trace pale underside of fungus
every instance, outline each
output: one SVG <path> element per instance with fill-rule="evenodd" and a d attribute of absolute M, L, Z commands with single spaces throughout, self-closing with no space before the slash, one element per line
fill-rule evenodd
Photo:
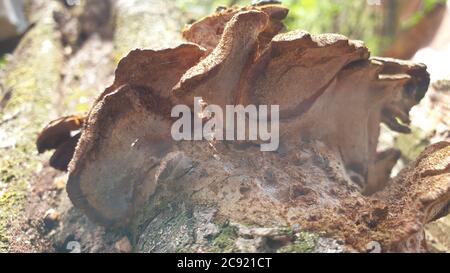
<path fill-rule="evenodd" d="M 187 27 L 183 33 L 187 43 L 165 50 L 134 50 L 118 64 L 114 83 L 99 96 L 86 118 L 69 117 L 52 123 L 43 131 L 38 141 L 39 152 L 57 148 L 51 164 L 60 170 L 67 167 L 67 158 L 73 158 L 68 168 L 69 176 L 67 191 L 74 205 L 95 221 L 106 226 L 122 226 L 128 224 L 135 214 L 158 189 L 186 196 L 187 201 L 215 206 L 220 216 L 234 221 L 261 226 L 291 226 L 297 224 L 306 230 L 322 232 L 345 240 L 346 245 L 362 250 L 371 241 L 381 242 L 384 251 L 424 251 L 423 225 L 447 214 L 450 197 L 450 143 L 440 143 L 428 148 L 419 158 L 392 180 L 389 173 L 401 155 L 397 150 L 377 151 L 381 122 L 397 132 L 408 133 L 409 110 L 424 97 L 429 85 L 429 76 L 424 65 L 384 58 L 372 58 L 363 43 L 335 34 L 312 35 L 304 31 L 281 32 L 288 10 L 278 5 L 264 5 L 256 7 L 234 8 L 220 11 Z M 174 142 L 170 134 L 172 123 L 171 108 L 179 104 L 192 105 L 194 97 L 202 97 L 205 103 L 217 105 L 280 105 L 280 149 L 276 152 L 260 152 L 258 142 L 192 141 Z M 81 135 L 72 133 L 81 129 Z"/>

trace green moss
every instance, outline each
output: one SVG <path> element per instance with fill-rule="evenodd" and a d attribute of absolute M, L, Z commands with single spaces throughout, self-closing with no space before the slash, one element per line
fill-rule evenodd
<path fill-rule="evenodd" d="M 286 246 L 280 248 L 277 252 L 280 253 L 310 253 L 314 251 L 315 250 L 316 240 L 318 239 L 317 235 L 310 233 L 305 232 L 301 232 L 301 233 L 296 234 L 296 239 L 293 243 Z"/>
<path fill-rule="evenodd" d="M 219 230 L 220 228 L 220 232 L 211 240 L 211 252 L 220 253 L 230 253 L 234 251 L 235 249 L 235 243 L 238 238 L 238 228 L 229 224 L 229 222 L 224 222 L 226 223 L 221 224 Z"/>
<path fill-rule="evenodd" d="M 395 147 L 402 152 L 403 159 L 407 162 L 413 161 L 423 152 L 426 147 L 430 144 L 425 133 L 420 129 L 416 127 L 411 127 L 412 133 L 410 134 L 403 134 L 398 136 L 395 141 Z"/>
<path fill-rule="evenodd" d="M 6 63 L 6 58 L 3 54 L 3 56 L 0 56 L 0 68 L 1 70 L 3 66 L 4 67 Z"/>
<path fill-rule="evenodd" d="M 9 237 L 8 230 L 8 223 L 16 217 L 21 210 L 26 199 L 26 193 L 27 185 L 26 181 L 22 180 L 18 180 L 3 193 L 0 196 L 0 252 L 6 252 L 8 248 Z"/>
<path fill-rule="evenodd" d="M 186 254 L 191 253 L 196 253 L 196 250 L 192 248 L 188 247 L 182 247 L 178 248 L 175 252 L 176 253 Z"/>
<path fill-rule="evenodd" d="M 53 20 L 46 19 L 37 23 L 35 27 L 24 37 L 4 71 L 4 78 L 0 79 L 1 83 L 5 89 L 12 91 L 12 97 L 6 106 L 0 114 L 0 118 L 3 122 L 0 126 L 0 131 L 4 137 L 1 141 L 0 174 L 0 252 L 7 250 L 8 242 L 10 236 L 8 226 L 19 218 L 26 201 L 28 186 L 34 174 L 44 159 L 36 153 L 35 141 L 39 132 L 51 119 L 55 96 L 60 79 L 60 75 L 63 59 L 59 38 L 54 30 L 55 24 Z M 52 10 L 49 10 L 45 18 L 52 18 Z"/>

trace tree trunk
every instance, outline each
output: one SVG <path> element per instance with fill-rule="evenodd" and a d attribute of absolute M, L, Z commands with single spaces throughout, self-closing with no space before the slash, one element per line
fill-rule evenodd
<path fill-rule="evenodd" d="M 405 121 L 410 108 L 422 98 L 429 83 L 425 67 L 414 63 L 380 58 L 369 59 L 367 49 L 360 43 L 335 35 L 316 36 L 301 32 L 275 36 L 282 27 L 281 21 L 286 15 L 286 9 L 278 6 L 250 7 L 226 11 L 201 20 L 186 29 L 183 36 L 193 43 L 180 46 L 183 19 L 180 12 L 164 0 L 83 1 L 81 6 L 70 8 L 57 1 L 42 6 L 35 0 L 32 7 L 36 25 L 26 36 L 8 62 L 2 78 L 2 108 L 0 130 L 0 148 L 3 154 L 0 160 L 0 238 L 2 251 L 113 252 L 332 252 L 359 251 L 423 251 L 423 225 L 444 213 L 449 201 L 445 181 L 448 176 L 449 143 L 443 142 L 429 148 L 395 179 L 389 180 L 389 173 L 399 154 L 395 151 L 376 152 L 380 121 L 399 131 L 409 130 L 396 121 L 396 114 Z M 172 151 L 166 153 L 167 143 L 158 137 L 167 125 L 163 120 L 155 125 L 174 92 L 181 101 L 190 101 L 191 96 L 201 94 L 207 100 L 221 105 L 238 96 L 245 103 L 257 97 L 262 105 L 280 101 L 285 116 L 281 148 L 275 153 L 261 153 L 256 143 L 198 142 L 183 142 L 171 145 Z M 61 125 L 75 124 L 83 127 L 76 150 L 69 169 L 69 176 L 51 169 L 47 162 L 56 163 L 66 151 L 64 142 L 53 156 L 35 154 L 34 140 L 38 139 L 38 148 L 45 146 L 41 140 Z M 49 125 L 38 138 L 39 129 L 56 116 L 78 114 Z M 209 96 L 219 86 L 229 93 L 222 96 Z M 91 14 L 110 14 L 108 20 L 101 19 Z M 132 138 L 141 132 L 148 133 L 141 138 Z M 286 78 L 282 85 L 272 80 Z M 135 50 L 124 58 L 135 47 L 153 50 Z M 292 45 L 305 51 L 292 50 Z M 114 68 L 118 65 L 113 84 Z"/>

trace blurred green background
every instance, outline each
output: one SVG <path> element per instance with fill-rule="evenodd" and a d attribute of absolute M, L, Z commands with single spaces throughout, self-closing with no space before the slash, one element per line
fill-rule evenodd
<path fill-rule="evenodd" d="M 398 32 L 411 27 L 415 25 L 438 4 L 444 4 L 447 0 L 360 0 L 356 1 L 340 0 L 283 0 L 282 3 L 290 9 L 290 14 L 285 22 L 287 26 L 288 30 L 297 29 L 303 29 L 313 33 L 340 33 L 354 39 L 363 40 L 371 50 L 373 54 L 379 54 L 391 44 L 394 37 Z M 249 5 L 253 1 L 247 0 L 175 0 L 176 5 L 182 9 L 191 19 L 197 19 L 214 11 L 218 6 Z"/>
<path fill-rule="evenodd" d="M 0 56 L 0 69 L 6 62 L 5 56 Z"/>
<path fill-rule="evenodd" d="M 421 40 L 421 32 L 433 32 L 439 22 L 436 18 L 440 16 L 438 12 L 432 12 L 438 8 L 444 6 L 447 0 L 352 0 L 282 0 L 282 4 L 290 9 L 289 17 L 284 21 L 288 30 L 303 29 L 315 34 L 320 33 L 340 33 L 352 39 L 363 40 L 374 55 L 389 56 L 408 60 L 416 50 L 426 45 L 427 40 L 431 39 L 432 35 Z M 219 7 L 228 7 L 236 5 L 244 6 L 253 4 L 251 0 L 174 0 L 175 5 L 184 13 L 184 21 L 193 21 L 212 13 Z M 429 27 L 401 36 L 402 32 L 406 32 L 421 23 Z M 1 55 L 4 51 L 0 50 L 0 68 L 5 62 Z M 418 45 L 410 48 L 409 41 Z M 424 19 L 431 21 L 423 23 Z"/>

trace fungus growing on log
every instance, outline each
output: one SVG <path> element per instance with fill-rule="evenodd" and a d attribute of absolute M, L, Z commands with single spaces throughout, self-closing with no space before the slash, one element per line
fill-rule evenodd
<path fill-rule="evenodd" d="M 346 245 L 360 251 L 373 241 L 380 242 L 384 251 L 423 251 L 423 225 L 447 213 L 450 200 L 450 143 L 440 143 L 431 147 L 397 177 L 390 179 L 391 170 L 401 155 L 397 150 L 377 151 L 381 122 L 386 124 L 393 130 L 408 134 L 409 112 L 424 96 L 429 84 L 429 76 L 424 65 L 387 58 L 369 58 L 369 52 L 363 43 L 335 34 L 312 35 L 302 30 L 278 34 L 288 10 L 278 5 L 263 5 L 254 7 L 228 9 L 202 19 L 185 30 L 184 37 L 190 42 L 171 49 L 159 50 L 134 50 L 119 63 L 114 84 L 98 97 L 87 117 L 69 169 L 68 191 L 71 201 L 93 220 L 108 226 L 125 226 L 152 195 L 161 194 L 157 189 L 188 197 L 187 202 L 209 204 L 215 207 L 219 216 L 238 222 L 262 226 L 289 226 L 298 224 L 305 230 L 321 232 L 345 240 Z M 174 142 L 171 136 L 171 108 L 179 104 L 192 105 L 194 97 L 202 97 L 205 104 L 224 105 L 280 105 L 281 146 L 277 152 L 261 152 L 254 142 L 237 152 L 233 143 L 216 141 Z M 46 129 L 38 141 L 39 151 L 63 147 L 59 136 Z M 70 126 L 63 129 L 66 141 Z M 66 146 L 68 152 L 74 147 Z"/>
<path fill-rule="evenodd" d="M 88 216 L 106 225 L 113 225 L 127 222 L 155 190 L 156 186 L 155 174 L 160 161 L 173 145 L 170 133 L 171 121 L 170 115 L 172 102 L 169 96 L 171 89 L 186 70 L 195 64 L 203 54 L 203 50 L 195 45 L 186 44 L 173 49 L 159 51 L 145 50 L 137 50 L 132 52 L 119 63 L 114 84 L 101 95 L 90 112 L 73 160 L 70 169 L 70 177 L 67 187 L 69 196 L 74 204 L 85 211 Z"/>
<path fill-rule="evenodd" d="M 64 117 L 51 122 L 39 135 L 37 141 L 37 148 L 39 153 L 42 153 L 46 151 L 56 149 L 56 151 L 50 160 L 50 165 L 56 169 L 63 171 L 67 171 L 67 167 L 73 156 L 77 144 L 81 134 L 79 133 L 85 122 L 86 117 L 76 116 L 67 116 L 69 117 Z"/>

